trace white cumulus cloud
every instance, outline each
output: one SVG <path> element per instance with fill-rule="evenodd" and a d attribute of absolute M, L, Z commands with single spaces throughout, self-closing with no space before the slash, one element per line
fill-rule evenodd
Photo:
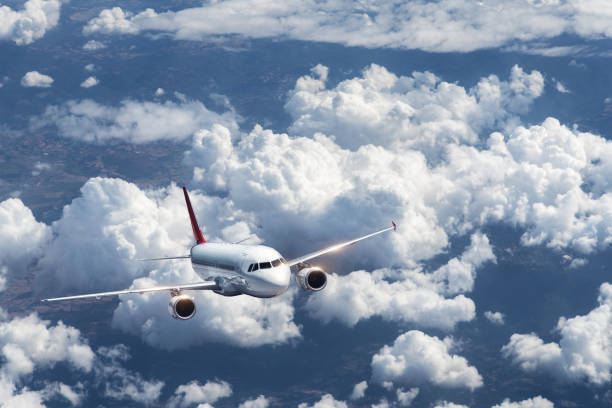
<path fill-rule="evenodd" d="M 77 101 L 73 100 L 66 102 L 61 105 L 47 107 L 44 114 L 33 122 L 33 126 L 52 125 L 56 126 L 62 136 L 93 143 L 104 143 L 116 140 L 134 143 L 145 143 L 163 139 L 180 141 L 190 137 L 196 131 L 201 128 L 210 126 L 214 123 L 220 123 L 232 129 L 236 129 L 235 116 L 232 112 L 217 114 L 208 110 L 201 102 L 182 99 L 177 102 L 167 101 L 163 103 L 129 100 L 123 100 L 119 106 L 106 106 L 89 99 Z M 88 85 L 93 86 L 93 82 L 89 81 Z"/>
<path fill-rule="evenodd" d="M 83 388 L 83 384 L 79 383 L 74 387 L 61 383 L 56 382 L 47 385 L 42 393 L 43 397 L 50 398 L 56 395 L 63 397 L 66 400 L 73 406 L 77 406 L 80 405 L 85 395 Z"/>
<path fill-rule="evenodd" d="M 202 385 L 197 381 L 193 381 L 187 384 L 180 385 L 175 391 L 173 396 L 168 403 L 168 407 L 179 408 L 193 407 L 196 404 L 213 404 L 218 400 L 229 396 L 233 393 L 231 387 L 226 381 L 209 381 Z"/>
<path fill-rule="evenodd" d="M 106 48 L 108 46 L 107 45 L 99 41 L 93 40 L 89 40 L 83 45 L 83 49 L 87 51 L 95 51 Z"/>
<path fill-rule="evenodd" d="M 558 92 L 566 94 L 571 93 L 571 91 L 561 82 L 557 80 L 554 80 L 555 88 Z"/>
<path fill-rule="evenodd" d="M 484 315 L 491 323 L 498 325 L 503 325 L 505 322 L 505 315 L 500 312 L 486 311 L 485 310 Z"/>
<path fill-rule="evenodd" d="M 390 236 L 375 239 L 393 240 L 397 247 L 386 245 L 373 246 L 369 243 L 360 244 L 361 252 L 352 254 L 355 261 L 361 259 L 381 265 L 384 259 L 387 266 L 391 253 L 402 253 L 402 261 L 409 262 L 418 259 L 426 259 L 446 245 L 446 236 L 437 224 L 432 211 L 424 207 L 420 198 L 430 187 L 426 179 L 428 170 L 423 156 L 417 152 L 408 152 L 401 158 L 386 150 L 372 146 L 364 146 L 354 153 L 339 147 L 328 136 L 318 135 L 313 138 L 291 137 L 286 134 L 277 134 L 257 126 L 234 145 L 232 132 L 221 126 L 215 126 L 211 129 L 199 132 L 194 136 L 192 148 L 185 156 L 185 163 L 194 167 L 194 183 L 213 193 L 224 192 L 239 208 L 257 215 L 260 224 L 265 226 L 262 238 L 273 245 L 284 243 L 288 257 L 300 255 L 305 251 L 304 241 L 313 251 L 326 242 L 360 236 L 378 229 L 395 219 L 401 227 L 397 234 L 401 239 Z M 407 177 L 411 174 L 425 174 L 422 178 Z M 351 222 L 346 222 L 345 214 L 352 214 Z"/>
<path fill-rule="evenodd" d="M 94 354 L 90 347 L 82 339 L 78 330 L 70 326 L 66 326 L 61 322 L 54 326 L 50 326 L 48 321 L 40 320 L 35 313 L 21 318 L 8 319 L 4 318 L 0 323 L 0 348 L 5 361 L 0 370 L 4 376 L 15 379 L 32 373 L 37 365 L 50 367 L 61 361 L 66 361 L 75 368 L 88 372 L 92 369 Z"/>
<path fill-rule="evenodd" d="M 503 354 L 526 371 L 543 371 L 559 379 L 573 382 L 586 381 L 593 384 L 600 385 L 609 383 L 611 379 L 612 361 L 612 285 L 604 282 L 599 289 L 598 306 L 587 314 L 569 318 L 561 317 L 555 330 L 561 338 L 559 342 L 544 343 L 536 334 L 513 334 L 508 343 L 502 349 Z"/>
<path fill-rule="evenodd" d="M 0 364 L 0 401 L 7 407 L 44 407 L 44 401 L 58 397 L 64 398 L 73 405 L 78 405 L 83 396 L 78 384 L 74 388 L 62 383 L 50 383 L 40 380 L 39 371 L 49 369 L 57 365 L 65 365 L 81 373 L 85 374 L 93 372 L 96 359 L 93 352 L 78 330 L 59 322 L 52 326 L 49 321 L 41 320 L 36 313 L 21 317 L 10 318 L 0 309 L 0 355 L 2 356 Z M 38 380 L 32 382 L 33 377 Z"/>
<path fill-rule="evenodd" d="M 407 385 L 421 384 L 427 382 L 443 387 L 475 389 L 483 385 L 482 378 L 475 367 L 469 365 L 466 359 L 455 354 L 450 353 L 454 345 L 454 340 L 449 337 L 442 340 L 436 337 L 429 336 L 420 331 L 412 330 L 399 336 L 391 346 L 386 345 L 373 356 L 371 364 L 373 381 L 381 384 L 386 381 Z"/>
<path fill-rule="evenodd" d="M 108 34 L 112 33 L 127 34 L 134 34 L 139 31 L 137 26 L 132 22 L 133 14 L 129 12 L 125 12 L 119 7 L 114 7 L 111 9 L 102 10 L 97 17 L 89 21 L 83 30 L 85 34 L 89 34 L 97 32 Z M 147 12 L 141 13 L 141 17 L 150 16 L 152 11 L 151 9 L 147 9 Z"/>
<path fill-rule="evenodd" d="M 346 402 L 337 400 L 330 394 L 325 394 L 320 400 L 312 405 L 308 405 L 307 403 L 302 403 L 298 405 L 298 408 L 347 408 L 348 406 Z"/>
<path fill-rule="evenodd" d="M 547 399 L 540 396 L 535 396 L 537 397 L 527 399 L 522 401 L 515 402 L 511 402 L 509 399 L 505 399 L 502 403 L 495 405 L 491 408 L 554 408 L 554 404 Z"/>
<path fill-rule="evenodd" d="M 612 172 L 611 143 L 601 137 L 569 128 L 550 118 L 532 127 L 515 126 L 505 120 L 502 131 L 480 136 L 479 144 L 460 139 L 440 144 L 444 159 L 430 163 L 426 160 L 428 147 L 416 145 L 384 146 L 363 145 L 354 150 L 342 146 L 330 135 L 314 132 L 306 137 L 294 134 L 278 134 L 256 125 L 249 134 L 239 134 L 219 125 L 196 132 L 184 162 L 195 169 L 193 182 L 212 194 L 222 193 L 264 226 L 261 237 L 274 246 L 283 245 L 288 256 L 300 250 L 290 237 L 301 237 L 300 244 L 337 240 L 341 237 L 359 236 L 380 227 L 380 220 L 395 219 L 400 226 L 397 233 L 382 237 L 388 244 L 372 246 L 360 242 L 360 251 L 346 251 L 342 260 L 345 273 L 353 265 L 368 265 L 369 269 L 396 264 L 402 269 L 380 269 L 372 273 L 357 271 L 347 276 L 330 275 L 329 284 L 325 291 L 309 296 L 306 306 L 312 315 L 325 321 L 337 319 L 350 326 L 375 315 L 391 320 L 449 329 L 459 322 L 474 319 L 474 303 L 462 294 L 472 290 L 479 258 L 495 261 L 485 236 L 477 234 L 473 253 L 452 259 L 443 268 L 426 275 L 417 266 L 418 262 L 446 250 L 450 237 L 471 233 L 480 227 L 500 222 L 525 228 L 521 241 L 524 245 L 546 245 L 552 248 L 571 248 L 586 255 L 611 243 L 609 178 Z M 361 100 L 375 100 L 390 92 L 383 86 L 368 84 L 399 81 L 396 77 L 379 67 L 364 71 L 363 77 L 345 81 L 329 92 L 339 96 L 343 89 L 370 86 L 368 98 L 347 98 L 343 109 L 330 108 L 323 119 L 315 121 L 331 129 L 345 110 L 354 110 L 354 117 L 368 114 L 370 107 Z M 516 66 L 505 88 L 512 89 L 500 112 L 516 111 L 526 107 L 542 90 L 542 75 L 536 72 L 528 74 Z M 324 89 L 325 67 L 317 66 L 314 70 L 319 79 L 307 76 L 300 79 L 296 88 L 315 96 Z M 495 82 L 489 77 L 479 82 L 485 89 Z M 431 102 L 432 112 L 440 112 L 438 102 Z M 465 90 L 450 98 L 462 101 Z M 373 132 L 370 143 L 380 143 Z M 434 116 L 434 122 L 445 116 Z"/>
<path fill-rule="evenodd" d="M 311 315 L 325 322 L 337 319 L 349 326 L 355 325 L 361 320 L 377 315 L 391 321 L 414 322 L 421 326 L 450 330 L 459 322 L 473 320 L 475 313 L 475 306 L 472 300 L 460 294 L 471 291 L 475 275 L 475 270 L 485 262 L 495 259 L 486 236 L 479 234 L 473 234 L 472 243 L 460 258 L 454 258 L 447 264 L 432 273 L 427 274 L 418 269 L 401 271 L 384 269 L 371 272 L 355 271 L 343 276 L 330 274 L 326 290 L 309 295 L 306 306 Z"/>
<path fill-rule="evenodd" d="M 166 197 L 160 208 L 155 196 L 149 196 L 133 184 L 117 179 L 94 178 L 81 187 L 81 196 L 65 207 L 61 218 L 52 224 L 55 238 L 46 249 L 39 263 L 44 269 L 37 277 L 40 288 L 55 288 L 54 294 L 63 293 L 67 291 L 120 288 L 129 286 L 134 278 L 144 276 L 151 265 L 133 260 L 137 258 L 150 258 L 157 254 L 169 253 L 180 255 L 188 252 L 189 242 L 188 232 L 175 216 L 168 216 L 174 211 L 185 211 L 178 195 L 178 188 L 174 187 L 175 194 Z"/>
<path fill-rule="evenodd" d="M 552 117 L 540 124 L 529 127 L 505 125 L 503 131 L 481 136 L 479 147 L 471 146 L 469 141 L 449 141 L 440 145 L 444 159 L 428 163 L 429 147 L 409 146 L 392 147 L 364 145 L 352 150 L 342 147 L 330 135 L 315 133 L 308 137 L 274 133 L 257 126 L 245 136 L 217 126 L 197 132 L 184 163 L 194 167 L 194 182 L 211 192 L 224 192 L 241 208 L 254 213 L 266 227 L 267 239 L 285 236 L 275 229 L 279 216 L 283 216 L 283 230 L 305 238 L 315 234 L 321 239 L 339 239 L 320 235 L 332 231 L 348 236 L 369 232 L 381 225 L 372 221 L 392 218 L 399 222 L 401 240 L 394 240 L 394 251 L 407 263 L 429 258 L 446 247 L 449 235 L 467 233 L 479 226 L 502 222 L 526 228 L 522 241 L 525 245 L 547 245 L 554 248 L 571 247 L 586 254 L 610 242 L 607 212 L 610 195 L 606 193 L 612 165 L 607 154 L 612 145 L 603 138 L 566 127 Z M 511 81 L 515 96 L 509 99 L 509 105 L 524 106 L 542 91 L 540 79 Z M 368 115 L 371 108 L 349 98 L 343 110 L 330 109 L 320 128 L 341 118 L 345 110 L 355 110 L 355 117 Z M 351 223 L 333 222 L 349 212 L 354 219 L 371 220 L 371 225 L 360 224 L 361 230 Z M 368 258 L 373 264 L 377 258 L 388 259 L 391 254 L 369 253 Z M 382 91 L 372 88 L 370 99 L 375 100 Z M 429 108 L 434 112 L 441 111 L 435 103 Z M 379 143 L 375 133 L 369 143 Z M 433 119 L 434 124 L 445 117 L 441 115 Z M 306 226 L 299 219 L 307 217 L 309 221 Z M 529 78 L 542 78 L 535 71 Z M 355 82 L 366 81 L 366 74 Z"/>
<path fill-rule="evenodd" d="M 0 6 L 0 40 L 12 40 L 18 45 L 27 45 L 43 37 L 47 31 L 53 28 L 57 25 L 60 15 L 60 11 L 63 1 L 61 0 L 28 0 L 23 5 L 23 9 L 19 10 L 15 10 L 7 6 Z"/>
<path fill-rule="evenodd" d="M 21 80 L 21 85 L 25 87 L 29 87 L 50 88 L 54 81 L 49 75 L 42 74 L 37 71 L 30 71 L 23 76 Z"/>
<path fill-rule="evenodd" d="M 425 153 L 428 158 L 440 156 L 448 143 L 474 144 L 479 140 L 481 131 L 495 127 L 499 128 L 512 120 L 514 114 L 526 112 L 533 100 L 541 95 L 544 87 L 544 78 L 538 71 L 527 73 L 517 66 L 513 67 L 508 81 L 504 81 L 493 75 L 483 78 L 471 89 L 466 89 L 458 85 L 445 82 L 430 72 L 416 72 L 409 76 L 397 76 L 380 66 L 374 64 L 363 71 L 362 77 L 347 79 L 332 89 L 326 89 L 327 68 L 319 65 L 313 69 L 313 75 L 299 78 L 285 107 L 295 120 L 289 130 L 294 134 L 311 136 L 318 132 L 333 136 L 339 145 L 353 150 L 367 143 L 402 149 L 411 148 Z"/>
<path fill-rule="evenodd" d="M 97 356 L 96 363 L 94 367 L 95 375 L 95 381 L 99 386 L 103 386 L 103 390 L 104 396 L 117 400 L 126 401 L 131 401 L 146 405 L 149 405 L 159 400 L 164 383 L 163 381 L 155 380 L 148 380 L 142 377 L 141 373 L 134 372 L 125 368 L 124 363 L 130 358 L 129 349 L 123 345 L 120 344 L 109 347 L 101 347 L 96 351 Z"/>
<path fill-rule="evenodd" d="M 94 76 L 90 76 L 81 83 L 80 86 L 84 88 L 90 88 L 99 84 L 99 80 L 95 77 Z"/>
<path fill-rule="evenodd" d="M 371 408 L 390 408 L 389 402 L 384 398 L 377 403 L 371 405 Z"/>
<path fill-rule="evenodd" d="M 352 400 L 356 400 L 364 397 L 365 393 L 365 392 L 368 387 L 367 381 L 364 380 L 354 385 L 350 398 Z"/>
<path fill-rule="evenodd" d="M 7 276 L 10 272 L 23 272 L 28 264 L 42 254 L 43 248 L 51 238 L 51 229 L 43 223 L 36 221 L 30 209 L 24 205 L 20 199 L 12 198 L 4 201 L 0 202 L 0 291 L 5 288 Z"/>
<path fill-rule="evenodd" d="M 245 401 L 238 406 L 238 408 L 268 408 L 269 406 L 269 402 L 267 398 L 262 395 L 261 395 L 257 397 L 258 398 L 247 400 Z"/>
<path fill-rule="evenodd" d="M 404 407 L 409 407 L 418 395 L 421 389 L 415 387 L 408 390 L 409 391 L 405 391 L 399 387 L 396 391 L 397 399 L 399 406 Z"/>
<path fill-rule="evenodd" d="M 183 322 L 172 319 L 167 310 L 168 294 L 154 294 L 138 296 L 121 296 L 121 301 L 114 313 L 112 326 L 126 332 L 138 335 L 147 343 L 153 346 L 170 350 L 185 348 L 192 345 L 210 341 L 226 343 L 241 347 L 255 347 L 267 344 L 281 344 L 300 337 L 299 327 L 294 323 L 293 291 L 279 297 L 265 302 L 260 299 L 244 296 L 229 298 L 208 292 L 193 292 L 196 304 L 196 315 L 188 321 Z M 133 287 L 147 287 L 161 283 L 169 284 L 179 281 L 196 282 L 202 279 L 190 271 L 186 268 L 176 268 L 175 272 L 165 274 L 163 279 L 144 278 L 136 281 Z"/>
<path fill-rule="evenodd" d="M 433 407 L 436 408 L 470 408 L 466 405 L 458 404 L 451 402 L 445 401 L 441 401 L 443 402 L 439 402 Z"/>

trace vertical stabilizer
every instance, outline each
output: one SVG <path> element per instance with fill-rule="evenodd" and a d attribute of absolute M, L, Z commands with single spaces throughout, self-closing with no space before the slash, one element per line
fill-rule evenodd
<path fill-rule="evenodd" d="M 183 190 L 186 203 L 190 219 L 195 240 L 197 244 L 202 244 L 206 243 L 201 230 L 198 223 L 193 210 L 186 187 L 183 187 Z"/>

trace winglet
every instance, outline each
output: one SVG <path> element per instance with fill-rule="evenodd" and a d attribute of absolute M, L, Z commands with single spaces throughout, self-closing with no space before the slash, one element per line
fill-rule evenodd
<path fill-rule="evenodd" d="M 202 244 L 206 243 L 206 241 L 203 236 L 203 235 L 196 218 L 185 186 L 183 186 L 183 190 L 186 203 L 190 219 L 195 240 L 197 244 Z"/>
<path fill-rule="evenodd" d="M 392 220 L 392 224 L 394 231 L 397 231 L 397 226 L 395 222 L 393 221 Z"/>

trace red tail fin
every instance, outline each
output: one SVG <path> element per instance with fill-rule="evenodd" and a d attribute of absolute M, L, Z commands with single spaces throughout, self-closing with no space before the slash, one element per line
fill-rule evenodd
<path fill-rule="evenodd" d="M 183 187 L 183 190 L 188 211 L 191 223 L 194 236 L 197 244 L 202 244 L 207 243 L 203 236 L 202 232 L 199 227 L 199 225 L 196 218 L 189 198 L 186 187 Z"/>

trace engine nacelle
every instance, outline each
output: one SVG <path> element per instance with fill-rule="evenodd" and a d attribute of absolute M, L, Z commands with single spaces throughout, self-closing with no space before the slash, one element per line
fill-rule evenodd
<path fill-rule="evenodd" d="M 173 318 L 181 320 L 187 320 L 191 318 L 195 315 L 196 311 L 195 305 L 194 298 L 188 295 L 182 294 L 181 295 L 173 296 L 169 302 L 168 309 Z"/>
<path fill-rule="evenodd" d="M 325 272 L 321 268 L 317 267 L 307 267 L 299 270 L 296 274 L 296 280 L 300 287 L 305 290 L 314 291 L 319 291 L 325 288 L 327 281 L 327 277 Z"/>

